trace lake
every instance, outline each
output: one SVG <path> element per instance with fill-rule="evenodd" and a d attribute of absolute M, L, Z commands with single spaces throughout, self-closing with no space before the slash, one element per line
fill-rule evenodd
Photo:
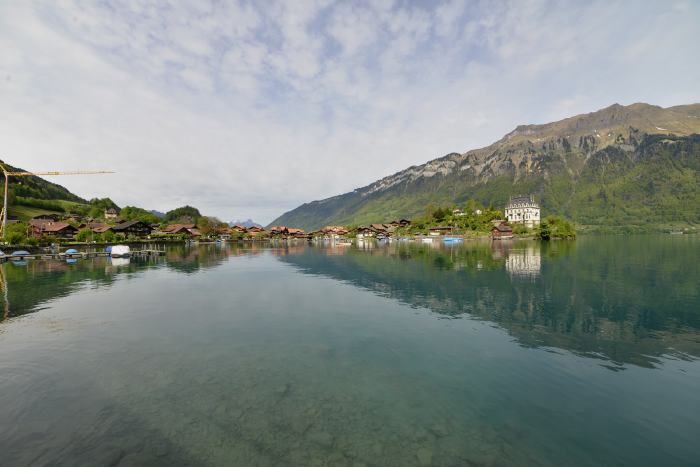
<path fill-rule="evenodd" d="M 253 465 L 377 465 L 698 466 L 700 454 L 700 236 L 583 237 L 575 241 L 541 243 L 534 241 L 473 242 L 455 246 L 412 244 L 341 246 L 169 246 L 166 257 L 131 261 L 94 258 L 75 262 L 43 261 L 1 265 L 4 312 L 0 326 L 0 466 Z"/>

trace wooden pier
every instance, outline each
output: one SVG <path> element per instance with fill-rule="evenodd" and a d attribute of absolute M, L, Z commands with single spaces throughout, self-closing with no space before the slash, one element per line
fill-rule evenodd
<path fill-rule="evenodd" d="M 103 251 L 95 251 L 97 252 L 59 253 L 49 253 L 45 252 L 35 253 L 30 253 L 26 255 L 16 255 L 18 256 L 8 255 L 0 256 L 0 262 L 30 260 L 54 260 L 77 259 L 83 259 L 99 257 L 111 257 L 110 253 Z M 161 256 L 165 256 L 165 250 L 151 249 L 146 249 L 142 250 L 132 250 L 128 257 L 143 258 Z"/>

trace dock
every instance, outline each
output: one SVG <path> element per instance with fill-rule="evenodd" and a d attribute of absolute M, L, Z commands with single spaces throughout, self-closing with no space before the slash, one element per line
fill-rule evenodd
<path fill-rule="evenodd" d="M 103 251 L 97 251 L 95 252 L 61 253 L 30 253 L 26 255 L 16 255 L 18 256 L 8 255 L 0 256 L 0 262 L 29 260 L 54 260 L 77 259 L 85 259 L 99 257 L 111 257 L 110 253 Z M 142 250 L 131 250 L 129 257 L 144 258 L 160 256 L 165 256 L 165 250 L 153 249 L 146 249 Z"/>

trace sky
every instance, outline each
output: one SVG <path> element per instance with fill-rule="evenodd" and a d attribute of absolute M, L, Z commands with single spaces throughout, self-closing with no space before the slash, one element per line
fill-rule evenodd
<path fill-rule="evenodd" d="M 121 206 L 131 205 L 166 211 L 187 203 L 223 220 L 251 218 L 264 224 L 302 203 L 347 192 L 404 169 L 450 153 L 487 146 L 520 124 L 543 123 L 621 103 L 645 102 L 665 106 L 700 102 L 700 1 L 370 1 L 124 1 L 46 1 L 0 0 L 0 159 L 29 171 L 112 169 L 116 174 L 49 178 L 85 198 L 110 197 Z"/>

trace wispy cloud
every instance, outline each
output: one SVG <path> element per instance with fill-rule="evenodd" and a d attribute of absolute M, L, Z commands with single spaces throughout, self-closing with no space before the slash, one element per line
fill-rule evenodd
<path fill-rule="evenodd" d="M 86 197 L 108 195 L 118 202 L 165 210 L 187 202 L 221 218 L 252 217 L 263 222 L 300 203 L 350 190 L 397 170 L 446 154 L 488 144 L 520 123 L 542 122 L 620 102 L 644 101 L 664 105 L 699 101 L 700 64 L 692 58 L 700 38 L 700 8 L 696 2 L 433 2 L 429 3 L 296 1 L 292 2 L 76 2 L 7 2 L 0 4 L 0 157 L 29 169 L 89 167 L 109 167 L 119 171 L 114 177 L 56 179 Z"/>

